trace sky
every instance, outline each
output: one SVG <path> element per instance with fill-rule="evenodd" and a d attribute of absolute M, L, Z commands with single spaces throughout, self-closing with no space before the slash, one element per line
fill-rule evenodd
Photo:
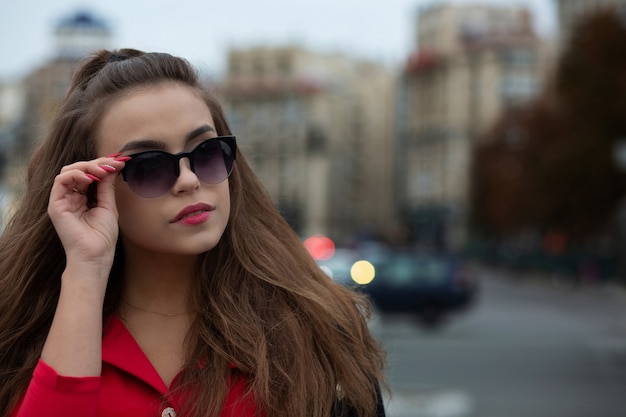
<path fill-rule="evenodd" d="M 79 10 L 88 10 L 109 23 L 113 31 L 112 47 L 130 47 L 143 50 L 167 52 L 187 58 L 202 70 L 217 75 L 225 69 L 228 49 L 264 45 L 299 45 L 313 50 L 343 52 L 359 58 L 375 60 L 392 67 L 402 63 L 414 48 L 415 16 L 417 9 L 443 0 L 225 0 L 218 2 L 207 0 L 153 0 L 149 2 L 128 0 L 0 0 L 0 80 L 19 79 L 54 56 L 55 47 L 53 33 L 59 20 Z M 449 4 L 480 3 L 528 6 L 533 14 L 534 22 L 540 35 L 550 37 L 556 32 L 555 0 L 447 0 Z"/>

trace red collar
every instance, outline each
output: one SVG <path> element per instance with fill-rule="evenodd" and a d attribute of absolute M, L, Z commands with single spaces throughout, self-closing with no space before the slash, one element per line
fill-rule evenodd
<path fill-rule="evenodd" d="M 113 314 L 106 320 L 103 331 L 102 355 L 103 361 L 124 371 L 147 383 L 164 396 L 169 389 L 129 331 L 122 322 L 119 317 Z"/>

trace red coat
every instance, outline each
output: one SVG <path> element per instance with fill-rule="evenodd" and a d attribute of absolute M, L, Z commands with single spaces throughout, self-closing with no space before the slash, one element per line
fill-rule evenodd
<path fill-rule="evenodd" d="M 68 377 L 59 375 L 43 361 L 39 361 L 28 389 L 23 399 L 10 417 L 160 417 L 175 417 L 182 398 L 167 393 L 167 387 L 128 330 L 116 316 L 112 316 L 105 324 L 103 338 L 103 362 L 101 377 Z M 225 401 L 221 417 L 256 417 L 256 408 L 252 396 L 243 396 L 247 383 L 242 377 L 231 380 L 232 386 Z"/>

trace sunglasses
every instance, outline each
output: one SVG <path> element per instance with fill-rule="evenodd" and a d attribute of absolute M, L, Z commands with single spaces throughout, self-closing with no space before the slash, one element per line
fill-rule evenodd
<path fill-rule="evenodd" d="M 219 136 L 204 141 L 199 144 L 191 151 L 174 154 L 159 150 L 151 150 L 129 155 L 131 159 L 127 161 L 121 173 L 124 180 L 132 191 L 143 198 L 154 198 L 164 195 L 174 186 L 180 174 L 180 161 L 183 157 L 188 159 L 190 168 L 201 181 L 207 184 L 218 184 L 224 181 L 231 174 L 236 154 L 236 136 Z"/>

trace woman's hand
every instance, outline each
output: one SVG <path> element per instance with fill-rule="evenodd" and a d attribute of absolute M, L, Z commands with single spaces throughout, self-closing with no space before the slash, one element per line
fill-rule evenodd
<path fill-rule="evenodd" d="M 109 269 L 112 263 L 118 236 L 118 215 L 115 201 L 114 188 L 114 181 L 128 158 L 117 154 L 89 161 L 77 162 L 64 167 L 56 178 L 52 187 L 48 207 L 48 213 L 64 247 L 68 264 L 75 262 L 100 266 Z M 90 185 L 97 182 L 96 206 L 90 208 L 85 193 Z"/>

